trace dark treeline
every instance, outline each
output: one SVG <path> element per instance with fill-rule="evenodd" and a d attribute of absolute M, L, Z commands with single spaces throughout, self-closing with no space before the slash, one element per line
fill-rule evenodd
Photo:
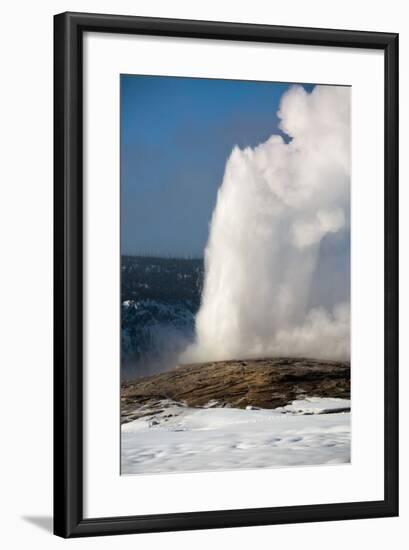
<path fill-rule="evenodd" d="M 203 284 L 203 258 L 194 259 L 182 258 L 168 258 L 149 256 L 138 256 L 122 255 L 121 260 L 121 302 L 128 300 L 142 300 L 146 299 L 171 301 L 188 300 L 193 302 L 198 308 Z"/>

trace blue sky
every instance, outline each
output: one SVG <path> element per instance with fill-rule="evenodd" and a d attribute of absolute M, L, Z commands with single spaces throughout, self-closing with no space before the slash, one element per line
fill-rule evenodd
<path fill-rule="evenodd" d="M 209 223 L 215 202 L 217 190 L 222 181 L 226 161 L 233 147 L 256 146 L 274 133 L 279 133 L 277 112 L 282 94 L 288 89 L 289 84 L 277 83 L 130 75 L 121 75 L 121 253 L 126 254 L 148 254 L 178 257 L 201 257 L 207 240 Z M 314 87 L 306 84 L 308 92 Z"/>

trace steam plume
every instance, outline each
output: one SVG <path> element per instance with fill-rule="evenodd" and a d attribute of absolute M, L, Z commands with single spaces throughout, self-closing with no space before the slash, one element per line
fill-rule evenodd
<path fill-rule="evenodd" d="M 287 144 L 280 135 L 273 135 L 265 142 L 254 148 L 234 148 L 227 162 L 223 182 L 219 189 L 205 254 L 205 279 L 201 305 L 196 318 L 196 341 L 182 354 L 181 361 L 219 360 L 247 357 L 287 355 L 323 358 L 349 358 L 350 319 L 349 314 L 349 294 L 344 302 L 330 308 L 323 302 L 312 308 L 309 303 L 312 283 L 320 257 L 320 245 L 324 240 L 347 235 L 349 230 L 350 142 L 350 90 L 343 87 L 316 86 L 310 94 L 300 86 L 292 86 L 282 98 L 278 114 L 281 128 L 291 139 Z"/>

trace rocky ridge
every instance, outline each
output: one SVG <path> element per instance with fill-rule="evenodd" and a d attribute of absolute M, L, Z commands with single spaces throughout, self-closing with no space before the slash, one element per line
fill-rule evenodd
<path fill-rule="evenodd" d="M 312 397 L 350 398 L 350 363 L 346 361 L 335 361 L 300 358 L 268 358 L 262 359 L 233 360 L 180 365 L 169 371 L 155 375 L 124 382 L 121 386 L 121 422 L 125 423 L 140 417 L 164 412 L 169 403 L 177 403 L 183 406 L 197 407 L 272 408 L 282 407 L 297 399 Z"/>

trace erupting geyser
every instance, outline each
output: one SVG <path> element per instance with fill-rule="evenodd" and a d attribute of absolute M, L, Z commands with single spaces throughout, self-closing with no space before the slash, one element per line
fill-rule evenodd
<path fill-rule="evenodd" d="M 188 362 L 231 359 L 244 357 L 289 356 L 306 356 L 318 358 L 349 359 L 350 347 L 350 327 L 349 298 L 330 308 L 322 301 L 311 306 L 310 297 L 313 278 L 320 260 L 320 246 L 323 239 L 349 232 L 350 152 L 350 88 L 318 85 L 309 94 L 300 86 L 292 86 L 282 98 L 278 115 L 281 121 L 280 128 L 291 138 L 288 144 L 277 134 L 253 149 L 234 148 L 227 162 L 223 182 L 219 190 L 211 222 L 209 238 L 205 252 L 205 278 L 201 304 L 196 320 L 196 340 L 182 355 L 181 361 Z"/>

